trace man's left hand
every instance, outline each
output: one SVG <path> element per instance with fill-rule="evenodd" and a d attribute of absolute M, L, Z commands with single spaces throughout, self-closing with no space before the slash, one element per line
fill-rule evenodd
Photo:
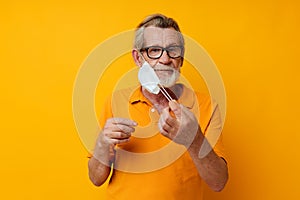
<path fill-rule="evenodd" d="M 179 104 L 175 101 L 170 101 L 169 103 L 169 107 L 165 108 L 162 112 L 159 119 L 158 126 L 161 133 L 161 134 L 175 142 L 179 144 L 181 144 L 187 147 L 188 148 L 189 146 L 193 141 L 197 133 L 198 129 L 200 129 L 198 122 L 196 118 L 192 112 L 187 108 L 180 104 Z"/>

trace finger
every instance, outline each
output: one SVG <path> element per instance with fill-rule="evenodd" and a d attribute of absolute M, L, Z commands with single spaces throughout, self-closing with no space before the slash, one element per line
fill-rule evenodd
<path fill-rule="evenodd" d="M 166 111 L 163 111 L 159 120 L 159 128 L 161 132 L 161 133 L 168 134 L 172 131 L 173 128 L 168 124 L 166 120 L 169 118 L 173 118 L 169 115 L 169 112 L 165 110 Z"/>
<path fill-rule="evenodd" d="M 131 135 L 132 134 L 128 134 L 121 132 L 107 132 L 103 134 L 110 139 L 126 139 L 130 137 Z"/>
<path fill-rule="evenodd" d="M 173 127 L 177 126 L 177 122 L 178 123 L 176 118 L 173 118 L 170 113 L 168 108 L 167 108 L 163 110 L 161 116 L 162 119 L 165 123 L 166 124 L 171 127 Z"/>
<path fill-rule="evenodd" d="M 171 127 L 177 127 L 178 125 L 178 119 L 177 118 L 173 118 L 169 113 L 169 117 L 168 115 L 165 119 L 166 124 L 167 124 Z"/>
<path fill-rule="evenodd" d="M 160 120 L 163 120 L 164 121 L 168 118 L 169 114 L 169 108 L 167 107 L 168 108 L 164 108 L 161 113 L 160 116 Z"/>
<path fill-rule="evenodd" d="M 177 119 L 180 119 L 181 115 L 181 109 L 180 104 L 178 104 L 174 99 L 173 101 L 169 101 L 169 106 L 171 110 L 172 110 L 175 115 Z"/>
<path fill-rule="evenodd" d="M 116 144 L 121 144 L 129 142 L 129 138 L 127 139 L 121 139 L 123 140 L 117 139 L 112 139 L 110 140 L 111 144 L 118 145 Z"/>
<path fill-rule="evenodd" d="M 110 118 L 109 120 L 114 124 L 120 124 L 130 126 L 137 126 L 137 122 L 134 121 L 129 119 L 123 118 Z"/>
<path fill-rule="evenodd" d="M 114 125 L 110 126 L 112 127 L 107 127 L 107 129 L 108 129 L 112 132 L 122 132 L 128 134 L 129 134 L 135 131 L 135 128 L 134 128 L 130 126 L 120 124 L 116 124 Z"/>
<path fill-rule="evenodd" d="M 168 132 L 164 130 L 162 126 L 161 121 L 159 121 L 158 124 L 159 131 L 162 135 L 167 136 L 168 136 Z"/>

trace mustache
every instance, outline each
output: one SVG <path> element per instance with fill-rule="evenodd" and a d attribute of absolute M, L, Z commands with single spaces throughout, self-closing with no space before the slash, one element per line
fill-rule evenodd
<path fill-rule="evenodd" d="M 156 71 L 165 70 L 171 71 L 175 71 L 176 70 L 172 67 L 165 65 L 164 65 L 159 64 L 155 66 L 152 68 Z"/>

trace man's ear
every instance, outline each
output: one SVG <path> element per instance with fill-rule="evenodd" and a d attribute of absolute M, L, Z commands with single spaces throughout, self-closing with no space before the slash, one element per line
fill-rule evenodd
<path fill-rule="evenodd" d="M 179 58 L 181 59 L 180 67 L 182 67 L 184 60 L 184 58 L 183 57 Z"/>
<path fill-rule="evenodd" d="M 141 55 L 137 49 L 133 49 L 132 52 L 132 56 L 136 65 L 140 67 L 142 66 L 143 62 L 143 57 L 142 59 Z"/>

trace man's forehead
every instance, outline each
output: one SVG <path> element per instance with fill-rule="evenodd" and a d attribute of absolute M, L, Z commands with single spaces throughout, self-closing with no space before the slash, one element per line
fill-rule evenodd
<path fill-rule="evenodd" d="M 149 44 L 147 43 L 154 43 L 149 45 L 170 45 L 175 44 L 179 45 L 179 32 L 177 31 L 173 28 L 162 28 L 150 26 L 151 27 L 146 27 L 144 31 L 144 41 L 148 46 Z"/>

